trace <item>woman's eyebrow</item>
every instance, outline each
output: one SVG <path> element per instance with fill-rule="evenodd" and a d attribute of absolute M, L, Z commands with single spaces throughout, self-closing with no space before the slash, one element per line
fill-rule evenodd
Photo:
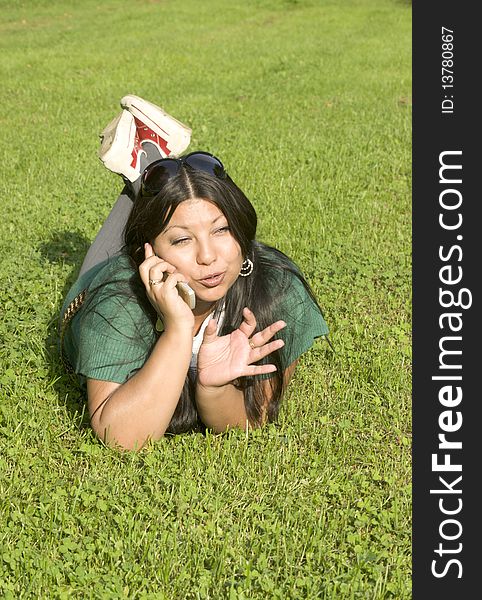
<path fill-rule="evenodd" d="M 179 228 L 187 230 L 189 229 L 189 227 L 181 225 L 177 225 L 175 224 L 167 227 L 162 233 L 166 233 L 171 229 L 175 228 Z"/>
<path fill-rule="evenodd" d="M 162 233 L 167 233 L 170 229 L 175 228 L 179 228 L 187 230 L 189 230 L 189 226 L 173 224 L 173 225 L 168 226 Z M 211 224 L 215 224 L 219 219 L 225 217 L 222 213 L 216 217 L 211 223 Z"/>

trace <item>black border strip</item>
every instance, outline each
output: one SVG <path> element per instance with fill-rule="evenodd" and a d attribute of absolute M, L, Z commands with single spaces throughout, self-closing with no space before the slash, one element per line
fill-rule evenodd
<path fill-rule="evenodd" d="M 482 331 L 477 283 L 482 270 L 479 265 L 482 255 L 478 242 L 482 235 L 480 214 L 482 178 L 481 150 L 476 139 L 482 132 L 478 103 L 480 29 L 473 4 L 442 1 L 416 2 L 413 8 L 413 357 L 413 420 L 414 424 L 413 499 L 413 597 L 445 599 L 478 597 L 478 581 L 481 522 L 477 515 L 480 502 L 477 483 L 481 478 L 482 396 L 477 375 L 482 371 L 481 353 L 476 344 Z M 442 80 L 442 74 L 453 76 Z"/>

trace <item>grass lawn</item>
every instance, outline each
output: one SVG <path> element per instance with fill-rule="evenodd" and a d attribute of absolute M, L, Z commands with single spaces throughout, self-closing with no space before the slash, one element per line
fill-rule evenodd
<path fill-rule="evenodd" d="M 247 0 L 243 3 L 214 0 L 18 1 L 0 0 L 1 128 L 0 325 L 0 598 L 264 599 L 409 599 L 411 595 L 411 6 L 403 0 Z M 122 183 L 97 160 L 98 134 L 118 112 L 120 98 L 129 92 L 151 100 L 193 128 L 191 148 L 216 153 L 259 211 L 259 239 L 281 248 L 300 265 L 320 299 L 336 351 L 320 340 L 302 359 L 284 403 L 279 423 L 258 431 L 167 437 L 139 453 L 120 453 L 103 447 L 90 432 L 78 384 L 63 369 L 56 352 L 55 323 L 64 294 L 75 278 L 85 252 L 114 201 Z"/>

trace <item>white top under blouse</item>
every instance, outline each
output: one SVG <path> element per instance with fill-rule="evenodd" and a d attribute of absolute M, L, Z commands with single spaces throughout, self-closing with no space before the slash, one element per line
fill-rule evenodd
<path fill-rule="evenodd" d="M 209 322 L 214 315 L 214 311 L 208 315 L 202 323 L 200 328 L 197 334 L 193 337 L 192 353 L 189 370 L 195 377 L 197 370 L 197 362 L 199 350 L 203 340 L 204 332 Z M 224 305 L 217 321 L 217 332 L 218 335 L 224 320 L 225 310 Z"/>

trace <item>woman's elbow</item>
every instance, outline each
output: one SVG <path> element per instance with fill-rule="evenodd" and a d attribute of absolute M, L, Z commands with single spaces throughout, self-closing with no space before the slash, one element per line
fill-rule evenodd
<path fill-rule="evenodd" d="M 130 451 L 138 451 L 142 449 L 151 441 L 155 441 L 161 438 L 165 433 L 143 433 L 134 431 L 131 429 L 125 430 L 123 429 L 119 430 L 111 424 L 105 423 L 100 418 L 90 422 L 92 429 L 99 440 L 106 446 L 121 452 Z"/>

